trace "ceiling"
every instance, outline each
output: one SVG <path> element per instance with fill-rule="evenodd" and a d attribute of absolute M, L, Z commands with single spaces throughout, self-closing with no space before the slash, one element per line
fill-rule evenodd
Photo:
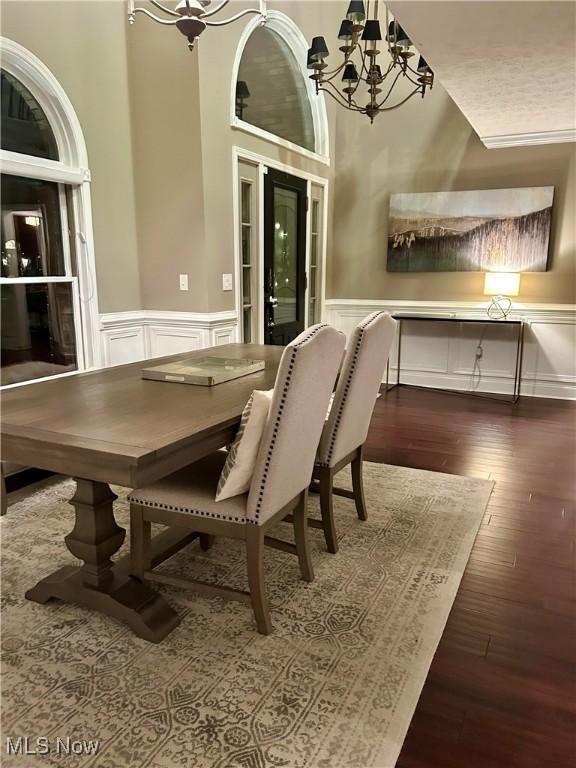
<path fill-rule="evenodd" d="M 464 114 L 486 146 L 493 147 L 576 141 L 576 3 L 569 1 L 489 1 L 463 0 L 452 2 L 390 0 L 387 5 L 435 72 L 436 76 Z"/>

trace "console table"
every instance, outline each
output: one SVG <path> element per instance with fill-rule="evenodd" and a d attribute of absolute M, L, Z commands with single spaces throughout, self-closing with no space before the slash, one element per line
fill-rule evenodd
<path fill-rule="evenodd" d="M 524 328 L 525 324 L 522 319 L 513 319 L 495 320 L 488 318 L 474 318 L 445 315 L 399 314 L 392 315 L 398 324 L 397 367 L 396 382 L 390 385 L 389 381 L 390 361 L 388 361 L 386 372 L 386 392 L 400 385 L 402 334 L 403 325 L 404 321 L 429 322 L 465 323 L 496 326 L 512 326 L 517 327 L 516 355 L 513 388 L 511 402 L 516 403 L 520 396 L 524 342 Z M 467 394 L 480 397 L 492 397 L 483 393 L 469 392 L 462 393 L 457 390 L 429 387 L 435 390 L 461 394 Z M 417 386 L 415 385 L 402 385 L 406 386 Z"/>

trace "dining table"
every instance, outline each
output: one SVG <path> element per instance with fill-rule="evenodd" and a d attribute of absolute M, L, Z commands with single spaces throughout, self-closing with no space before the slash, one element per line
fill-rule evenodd
<path fill-rule="evenodd" d="M 69 375 L 5 389 L 1 396 L 1 437 L 2 461 L 46 470 L 75 479 L 75 492 L 70 502 L 75 512 L 74 526 L 64 540 L 69 551 L 82 565 L 70 564 L 41 579 L 26 592 L 26 598 L 41 603 L 56 599 L 78 604 L 125 622 L 138 637 L 159 643 L 180 622 L 177 614 L 161 595 L 131 575 L 129 555 L 113 560 L 127 534 L 114 517 L 114 501 L 118 498 L 109 485 L 133 489 L 150 484 L 229 444 L 234 438 L 245 405 L 254 389 L 267 390 L 273 388 L 283 347 L 253 344 L 230 344 L 154 359 L 153 364 L 196 360 L 208 356 L 265 361 L 264 370 L 212 386 L 142 379 L 142 369 L 150 365 L 148 360 Z M 153 538 L 153 566 L 195 539 L 196 534 L 169 529 Z"/>

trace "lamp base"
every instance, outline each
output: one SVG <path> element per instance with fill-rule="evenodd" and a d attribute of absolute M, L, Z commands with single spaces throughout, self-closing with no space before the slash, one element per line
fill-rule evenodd
<path fill-rule="evenodd" d="M 509 297 L 501 295 L 498 295 L 493 297 L 487 309 L 487 313 L 491 320 L 506 320 L 512 309 L 512 303 Z"/>

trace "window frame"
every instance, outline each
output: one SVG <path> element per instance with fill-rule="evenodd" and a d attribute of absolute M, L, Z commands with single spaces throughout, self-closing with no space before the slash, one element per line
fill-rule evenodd
<path fill-rule="evenodd" d="M 26 48 L 7 38 L 1 37 L 2 55 L 2 69 L 21 82 L 36 100 L 44 112 L 55 138 L 60 160 L 56 161 L 0 149 L 0 173 L 57 183 L 59 188 L 65 268 L 66 274 L 59 276 L 0 278 L 0 285 L 35 283 L 66 282 L 71 283 L 75 330 L 77 370 L 2 386 L 3 389 L 79 373 L 84 370 L 103 365 L 100 340 L 98 305 L 95 276 L 95 261 L 92 219 L 90 179 L 86 147 L 81 127 L 73 107 L 62 87 L 46 66 Z M 75 270 L 72 261 L 72 245 L 70 238 L 74 238 Z M 70 237 L 65 236 L 70 229 Z"/>
<path fill-rule="evenodd" d="M 310 79 L 306 64 L 308 45 L 302 32 L 292 20 L 283 13 L 272 10 L 268 12 L 265 26 L 282 38 L 292 52 L 300 68 L 305 84 L 312 115 L 315 141 L 315 151 L 309 150 L 239 118 L 236 114 L 236 86 L 241 61 L 247 41 L 255 29 L 261 26 L 261 19 L 254 18 L 244 29 L 237 48 L 233 68 L 230 101 L 230 128 L 253 135 L 320 163 L 330 166 L 328 122 L 324 94 L 316 94 L 315 87 Z"/>

